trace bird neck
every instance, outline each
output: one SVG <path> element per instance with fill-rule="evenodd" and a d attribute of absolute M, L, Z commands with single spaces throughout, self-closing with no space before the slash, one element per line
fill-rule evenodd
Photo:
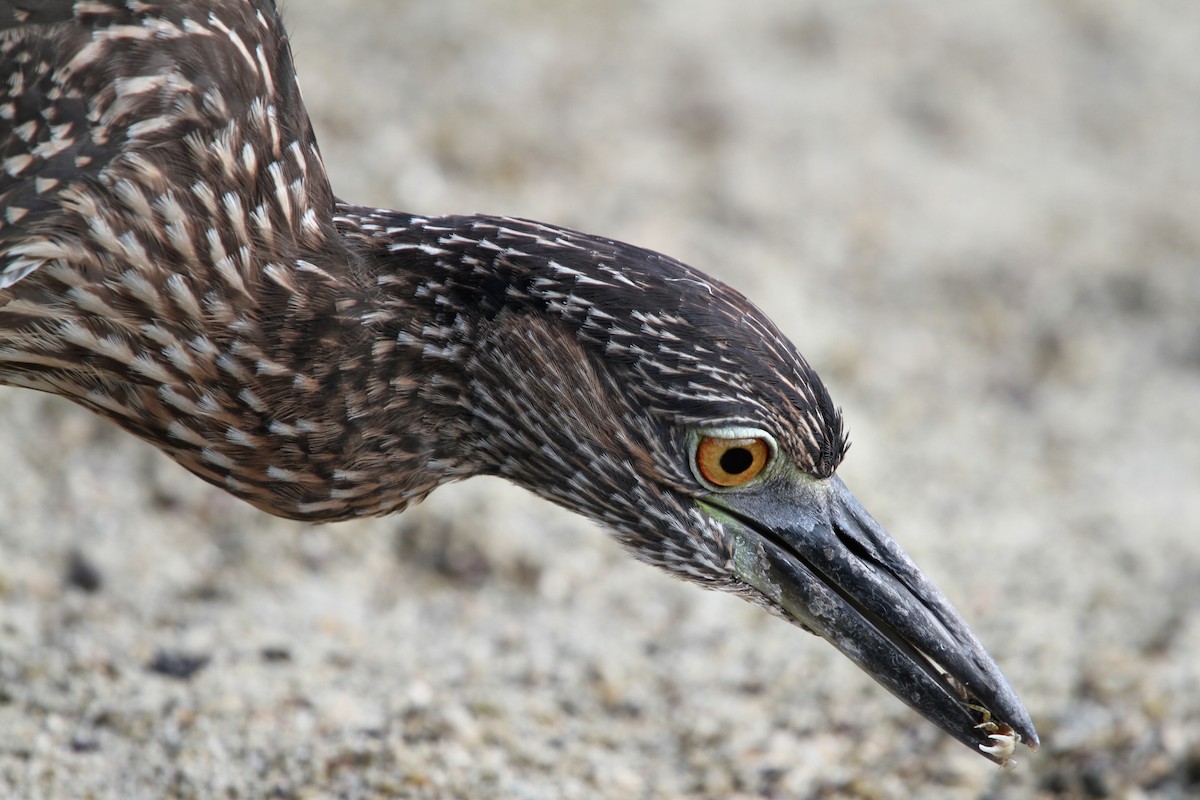
<path fill-rule="evenodd" d="M 553 252 L 569 247 L 578 250 L 586 241 L 565 242 L 571 232 L 523 223 L 476 217 L 429 219 L 367 209 L 345 209 L 338 228 L 360 258 L 364 300 L 357 313 L 359 333 L 342 335 L 349 342 L 365 330 L 370 344 L 354 351 L 370 354 L 369 379 L 358 379 L 361 413 L 375 421 L 367 450 L 388 453 L 395 477 L 419 475 L 420 482 L 406 488 L 412 497 L 445 482 L 476 474 L 496 474 L 566 507 L 618 528 L 629 511 L 628 503 L 614 504 L 611 498 L 638 491 L 638 476 L 654 475 L 663 455 L 652 451 L 660 437 L 639 438 L 630 399 L 598 347 L 581 334 L 568 293 Z"/>
<path fill-rule="evenodd" d="M 378 427 L 394 460 L 409 465 L 404 473 L 425 475 L 419 491 L 470 475 L 497 475 L 569 508 L 614 525 L 606 510 L 615 487 L 595 476 L 606 475 L 631 488 L 636 482 L 630 464 L 641 464 L 645 475 L 655 460 L 647 445 L 634 440 L 624 424 L 633 411 L 604 365 L 533 287 L 550 281 L 551 264 L 542 258 L 506 259 L 487 235 L 467 235 L 468 217 L 429 225 L 425 220 L 391 215 L 382 235 L 361 248 L 375 294 L 360 316 L 371 341 L 372 371 Z"/>

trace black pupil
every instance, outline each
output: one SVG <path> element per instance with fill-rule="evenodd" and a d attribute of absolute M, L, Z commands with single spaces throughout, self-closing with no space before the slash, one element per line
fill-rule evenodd
<path fill-rule="evenodd" d="M 727 474 L 736 475 L 741 473 L 749 469 L 753 462 L 753 456 L 750 451 L 745 448 L 738 447 L 731 448 L 723 453 L 720 458 L 720 466 Z"/>

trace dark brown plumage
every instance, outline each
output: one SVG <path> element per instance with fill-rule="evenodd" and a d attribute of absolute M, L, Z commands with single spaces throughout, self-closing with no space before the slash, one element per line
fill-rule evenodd
<path fill-rule="evenodd" d="M 695 582 L 738 593 L 822 635 L 948 732 L 1003 762 L 1020 736 L 1036 745 L 1034 729 L 1007 683 L 955 612 L 833 476 L 847 446 L 840 416 L 819 378 L 776 327 L 738 292 L 670 258 L 622 243 L 526 220 L 486 217 L 428 217 L 343 204 L 334 198 L 300 97 L 282 24 L 270 0 L 165 3 L 53 2 L 0 4 L 0 147 L 0 382 L 66 396 L 157 446 L 193 473 L 270 513 L 317 522 L 399 511 L 443 483 L 479 474 L 498 474 L 608 526 L 637 557 Z M 717 442 L 731 458 L 707 465 L 696 457 L 701 442 Z M 983 728 L 973 705 L 988 708 L 998 720 Z"/>

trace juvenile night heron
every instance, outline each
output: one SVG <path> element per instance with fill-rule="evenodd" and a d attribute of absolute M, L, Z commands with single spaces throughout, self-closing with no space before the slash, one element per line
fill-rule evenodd
<path fill-rule="evenodd" d="M 474 475 L 498 475 L 605 525 L 634 556 L 685 579 L 742 596 L 825 638 L 905 702 L 957 739 L 1003 764 L 1016 741 L 1038 744 L 1030 718 L 997 666 L 951 605 L 857 502 L 835 473 L 847 447 L 841 417 L 822 382 L 775 325 L 735 290 L 673 259 L 630 245 L 528 220 L 482 216 L 429 217 L 342 203 L 333 196 L 297 85 L 284 29 L 272 0 L 41 0 L 0 2 L 0 382 L 65 396 L 153 444 L 190 471 L 271 514 L 322 522 L 399 511 L 442 484 Z"/>

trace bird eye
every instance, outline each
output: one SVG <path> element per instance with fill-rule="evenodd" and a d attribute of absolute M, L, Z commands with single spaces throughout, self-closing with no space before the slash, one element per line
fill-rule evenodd
<path fill-rule="evenodd" d="M 736 487 L 746 484 L 760 473 L 766 464 L 771 451 L 767 441 L 761 438 L 730 438 L 707 436 L 700 439 L 695 455 L 697 471 L 702 478 L 712 484 L 722 487 Z"/>

